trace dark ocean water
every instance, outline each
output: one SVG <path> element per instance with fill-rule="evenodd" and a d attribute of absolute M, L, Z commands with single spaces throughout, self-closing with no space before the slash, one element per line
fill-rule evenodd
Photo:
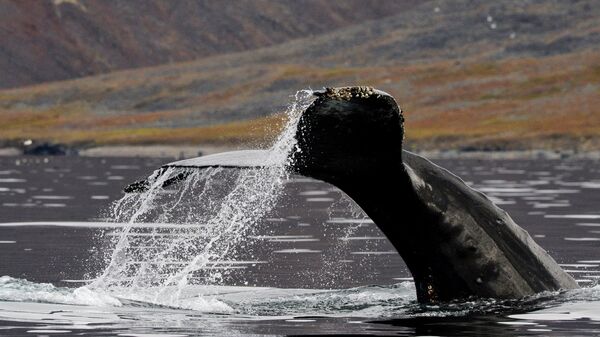
<path fill-rule="evenodd" d="M 287 181 L 276 206 L 245 238 L 245 245 L 236 253 L 235 260 L 211 268 L 213 275 L 220 267 L 219 281 L 206 286 L 200 278 L 182 289 L 117 289 L 110 293 L 89 290 L 85 286 L 105 269 L 113 240 L 119 233 L 121 224 L 109 224 L 111 203 L 123 197 L 122 188 L 129 183 L 146 177 L 167 160 L 144 158 L 21 157 L 0 157 L 0 277 L 0 316 L 0 335 L 110 335 L 137 336 L 212 335 L 361 334 L 424 335 L 577 335 L 594 336 L 600 333 L 600 255 L 600 164 L 592 160 L 439 160 L 435 162 L 460 176 L 470 185 L 484 192 L 503 208 L 585 288 L 562 294 L 545 294 L 518 301 L 483 300 L 434 306 L 417 305 L 410 275 L 401 259 L 380 231 L 335 187 L 316 180 L 296 177 Z M 169 229 L 152 227 L 151 231 L 167 237 L 182 234 Z M 158 302 L 163 295 L 178 291 L 178 302 Z M 142 238 L 150 230 L 137 233 Z"/>

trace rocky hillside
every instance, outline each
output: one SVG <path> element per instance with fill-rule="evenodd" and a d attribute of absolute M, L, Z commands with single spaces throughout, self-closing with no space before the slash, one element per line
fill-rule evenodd
<path fill-rule="evenodd" d="M 159 0 L 99 1 L 95 0 L 0 0 L 0 74 L 0 89 L 104 73 L 115 70 L 194 60 L 206 56 L 253 49 L 281 43 L 295 38 L 315 35 L 351 25 L 400 13 L 423 1 L 413 0 L 394 1 L 360 0 L 328 1 L 324 0 L 238 0 L 234 1 L 192 0 L 165 1 Z"/>
<path fill-rule="evenodd" d="M 489 1 L 455 0 L 450 2 L 424 2 L 391 16 L 259 49 L 203 58 L 195 61 L 119 72 L 73 80 L 0 91 L 1 140 L 8 143 L 31 137 L 83 144 L 238 142 L 258 139 L 277 130 L 279 113 L 297 89 L 342 85 L 371 85 L 387 91 L 395 96 L 406 113 L 407 139 L 412 147 L 425 148 L 500 149 L 557 148 L 591 150 L 600 148 L 600 10 L 598 1 Z"/>

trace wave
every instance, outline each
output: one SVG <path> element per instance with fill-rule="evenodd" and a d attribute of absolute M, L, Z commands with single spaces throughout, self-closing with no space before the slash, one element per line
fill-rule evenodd
<path fill-rule="evenodd" d="M 204 313 L 225 314 L 248 318 L 291 317 L 308 316 L 345 317 L 358 317 L 375 319 L 417 317 L 457 317 L 478 314 L 495 314 L 503 312 L 508 314 L 531 313 L 538 310 L 580 303 L 596 308 L 600 307 L 600 285 L 563 292 L 545 292 L 517 300 L 477 299 L 449 302 L 436 305 L 422 305 L 417 302 L 413 283 L 408 281 L 391 285 L 379 286 L 372 285 L 345 289 L 291 289 L 260 287 L 214 286 L 189 286 L 182 290 L 178 287 L 122 288 L 114 288 L 108 291 L 91 289 L 86 287 L 75 288 L 57 287 L 48 283 L 38 283 L 2 275 L 0 279 L 0 301 L 51 303 L 75 305 L 110 307 L 167 307 L 173 309 L 193 310 Z M 173 296 L 172 292 L 179 292 L 177 296 Z"/>
<path fill-rule="evenodd" d="M 84 287 L 74 289 L 70 288 L 58 287 L 48 283 L 36 283 L 23 279 L 13 278 L 9 276 L 2 276 L 0 279 L 0 301 L 27 302 L 53 303 L 62 304 L 84 305 L 97 306 L 120 306 L 123 304 L 116 298 L 103 291 L 98 290 L 94 290 Z"/>

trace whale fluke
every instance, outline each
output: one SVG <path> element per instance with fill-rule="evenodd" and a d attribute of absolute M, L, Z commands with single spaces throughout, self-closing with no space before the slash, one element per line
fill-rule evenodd
<path fill-rule="evenodd" d="M 291 153 L 291 171 L 328 182 L 341 189 L 358 204 L 390 240 L 407 265 L 414 278 L 419 303 L 428 303 L 473 297 L 500 298 L 519 298 L 539 292 L 578 288 L 576 281 L 561 269 L 548 253 L 541 247 L 501 209 L 483 194 L 469 187 L 458 177 L 422 157 L 402 149 L 404 130 L 402 112 L 393 98 L 387 93 L 367 87 L 329 88 L 315 93 L 317 99 L 301 114 L 296 133 L 298 151 Z M 164 167 L 261 167 L 266 161 L 267 151 L 253 150 L 232 152 L 170 163 Z"/>

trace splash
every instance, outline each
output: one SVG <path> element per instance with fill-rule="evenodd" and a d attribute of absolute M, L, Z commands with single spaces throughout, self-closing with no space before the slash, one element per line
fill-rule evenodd
<path fill-rule="evenodd" d="M 99 306 L 122 306 L 121 302 L 116 298 L 102 291 L 93 291 L 86 287 L 82 287 L 75 289 L 56 287 L 48 283 L 38 283 L 32 282 L 22 279 L 14 278 L 7 276 L 2 276 L 0 279 L 0 301 L 23 302 L 31 302 L 52 303 Z"/>
<path fill-rule="evenodd" d="M 336 286 L 336 282 L 341 279 L 352 279 L 352 270 L 348 268 L 344 263 L 339 263 L 344 260 L 344 256 L 349 250 L 349 239 L 358 231 L 362 225 L 361 221 L 368 221 L 369 217 L 349 196 L 342 192 L 341 198 L 332 204 L 327 210 L 329 219 L 338 219 L 339 216 L 352 218 L 357 222 L 349 224 L 341 229 L 338 226 L 327 221 L 321 224 L 325 231 L 324 235 L 337 235 L 338 239 L 322 256 L 324 268 L 320 269 L 315 276 L 326 286 L 333 288 Z M 358 266 L 362 266 L 361 261 Z"/>
<path fill-rule="evenodd" d="M 117 235 L 107 269 L 89 286 L 94 289 L 128 288 L 131 294 L 135 294 L 137 289 L 155 289 L 152 302 L 176 306 L 180 303 L 182 290 L 189 284 L 220 284 L 239 256 L 243 255 L 247 236 L 255 230 L 260 221 L 275 205 L 288 175 L 290 152 L 297 151 L 295 136 L 297 124 L 301 114 L 313 101 L 312 91 L 300 91 L 295 95 L 295 100 L 287 109 L 287 125 L 270 150 L 263 168 L 239 170 L 222 168 L 199 169 L 170 167 L 155 171 L 148 179 L 150 188 L 141 194 L 129 193 L 113 205 L 112 212 L 112 221 L 128 223 Z M 169 188 L 162 188 L 165 181 L 176 177 L 185 177 L 183 181 Z M 159 224 L 151 226 L 143 225 L 148 223 Z"/>

